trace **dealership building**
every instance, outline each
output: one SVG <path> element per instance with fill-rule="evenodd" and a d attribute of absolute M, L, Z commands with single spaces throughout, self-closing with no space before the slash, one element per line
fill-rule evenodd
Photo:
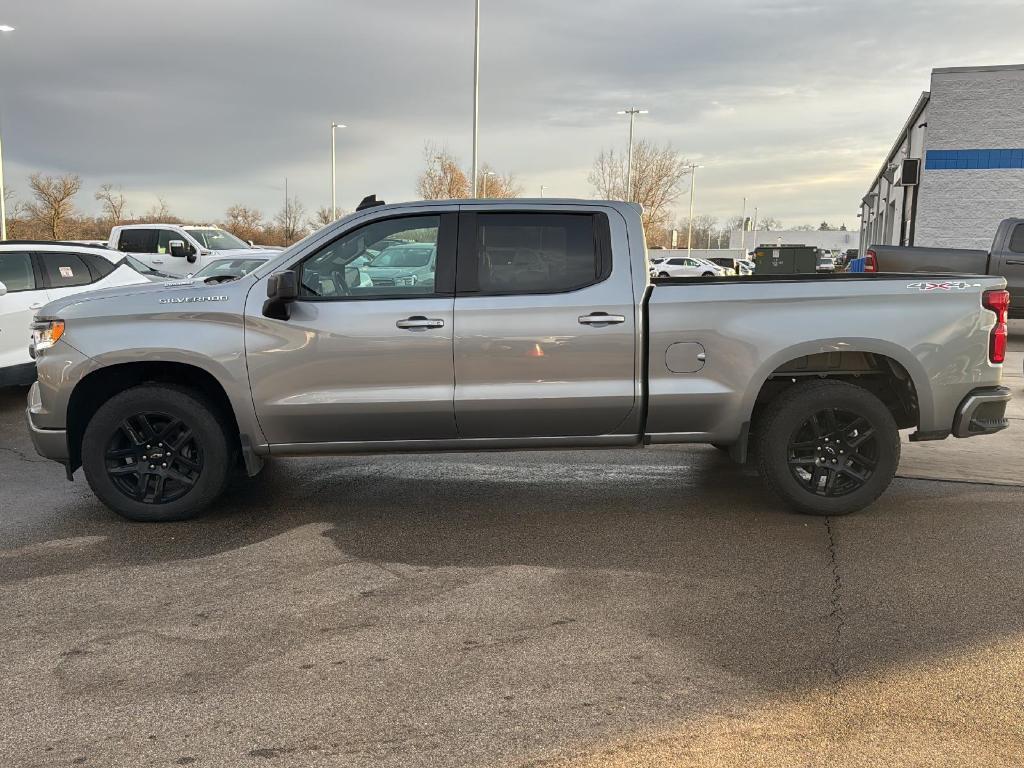
<path fill-rule="evenodd" d="M 930 90 L 922 93 L 861 203 L 860 251 L 872 244 L 989 248 L 999 222 L 1006 217 L 1024 217 L 1024 65 L 941 68 L 933 70 Z"/>

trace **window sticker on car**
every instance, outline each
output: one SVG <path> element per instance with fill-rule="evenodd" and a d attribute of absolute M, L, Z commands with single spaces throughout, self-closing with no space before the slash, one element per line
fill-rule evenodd
<path fill-rule="evenodd" d="M 73 278 L 74 276 L 73 269 L 68 266 L 60 266 L 59 269 L 60 275 L 64 278 Z"/>

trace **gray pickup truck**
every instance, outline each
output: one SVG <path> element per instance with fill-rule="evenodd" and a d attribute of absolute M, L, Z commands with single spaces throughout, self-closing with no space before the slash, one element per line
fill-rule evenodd
<path fill-rule="evenodd" d="M 864 272 L 892 272 L 963 273 L 997 275 L 1006 278 L 1011 298 L 1009 314 L 1010 318 L 1024 318 L 1024 218 L 1008 218 L 999 223 L 990 251 L 967 249 L 873 245 L 867 249 L 863 258 L 854 261 L 853 267 L 860 264 Z"/>
<path fill-rule="evenodd" d="M 983 435 L 1004 429 L 1009 389 L 1000 386 L 1007 297 L 1003 278 L 946 275 L 935 284 L 920 275 L 790 275 L 650 280 L 639 208 L 626 203 L 543 199 L 372 204 L 315 233 L 243 278 L 181 281 L 80 294 L 45 305 L 35 320 L 33 343 L 39 377 L 28 396 L 27 421 L 37 452 L 64 465 L 69 479 L 80 466 L 96 495 L 116 512 L 135 521 L 188 518 L 215 500 L 237 467 L 255 475 L 268 457 L 351 453 L 641 447 L 653 444 L 711 443 L 743 463 L 751 455 L 771 490 L 798 511 L 827 515 L 845 514 L 870 504 L 892 481 L 900 455 L 900 429 L 915 429 L 912 441 Z M 353 265 L 395 241 L 428 244 L 436 250 L 433 272 L 400 283 L 382 274 L 367 282 Z"/>

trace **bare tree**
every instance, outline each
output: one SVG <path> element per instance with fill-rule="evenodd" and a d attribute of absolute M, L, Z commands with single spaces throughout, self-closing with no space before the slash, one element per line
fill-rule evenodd
<path fill-rule="evenodd" d="M 262 232 L 262 214 L 259 210 L 236 204 L 228 208 L 225 214 L 224 228 L 241 239 L 254 242 L 259 238 Z"/>
<path fill-rule="evenodd" d="M 757 223 L 757 228 L 760 230 L 778 230 L 782 229 L 782 221 L 779 219 L 772 216 L 760 216 Z"/>
<path fill-rule="evenodd" d="M 112 184 L 105 183 L 95 192 L 94 197 L 96 200 L 101 202 L 103 212 L 112 227 L 125 220 L 124 214 L 126 207 L 126 199 L 120 186 L 116 190 Z"/>
<path fill-rule="evenodd" d="M 35 200 L 27 205 L 27 211 L 30 217 L 37 222 L 48 237 L 57 240 L 64 238 L 75 214 L 73 199 L 81 188 L 81 179 L 76 175 L 66 175 L 58 177 L 47 176 L 39 173 L 34 173 L 28 179 Z"/>
<path fill-rule="evenodd" d="M 308 222 L 309 227 L 314 231 L 318 230 L 331 223 L 335 220 L 331 208 L 325 206 L 318 209 L 310 218 Z"/>
<path fill-rule="evenodd" d="M 689 162 L 668 143 L 659 146 L 644 139 L 634 145 L 632 164 L 632 200 L 642 205 L 644 228 L 653 233 L 660 232 L 662 238 L 671 214 L 670 208 L 680 197 L 689 174 Z M 599 198 L 626 200 L 626 156 L 611 149 L 600 151 L 588 179 Z"/>
<path fill-rule="evenodd" d="M 275 221 L 280 231 L 281 237 L 285 245 L 289 245 L 304 237 L 308 230 L 304 222 L 305 212 L 304 205 L 295 197 L 287 197 L 282 208 L 275 217 Z"/>
<path fill-rule="evenodd" d="M 458 161 L 447 148 L 440 148 L 429 142 L 425 145 L 424 153 L 427 166 L 418 179 L 417 187 L 420 197 L 427 200 L 467 198 L 470 193 L 470 184 L 466 175 L 459 166 Z"/>
<path fill-rule="evenodd" d="M 502 175 L 494 170 L 490 165 L 485 163 L 479 171 L 478 188 L 482 197 L 498 199 L 506 199 L 519 197 L 522 193 L 522 187 L 513 174 Z"/>
<path fill-rule="evenodd" d="M 182 223 L 182 220 L 173 214 L 170 209 L 166 199 L 158 195 L 157 201 L 146 213 L 140 220 L 144 222 L 155 223 Z"/>

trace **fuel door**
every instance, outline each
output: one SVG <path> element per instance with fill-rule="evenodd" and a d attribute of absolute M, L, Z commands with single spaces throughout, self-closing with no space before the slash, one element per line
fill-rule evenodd
<path fill-rule="evenodd" d="M 672 373 L 694 373 L 699 371 L 704 367 L 706 360 L 706 349 L 698 342 L 678 342 L 670 345 L 666 351 L 666 366 Z"/>

